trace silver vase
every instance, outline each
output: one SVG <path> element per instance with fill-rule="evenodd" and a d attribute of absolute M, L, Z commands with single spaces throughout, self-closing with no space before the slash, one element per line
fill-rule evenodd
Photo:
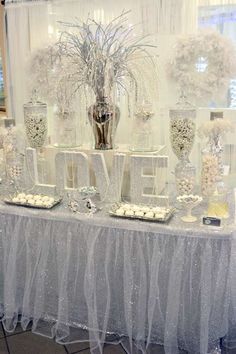
<path fill-rule="evenodd" d="M 118 107 L 110 102 L 105 96 L 101 99 L 97 99 L 95 104 L 89 107 L 88 114 L 89 120 L 92 127 L 95 141 L 95 149 L 102 150 L 114 149 L 114 141 L 115 135 L 119 121 L 120 117 L 120 111 Z"/>

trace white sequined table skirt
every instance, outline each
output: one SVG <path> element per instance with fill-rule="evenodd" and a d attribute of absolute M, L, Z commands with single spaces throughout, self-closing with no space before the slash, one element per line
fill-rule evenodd
<path fill-rule="evenodd" d="M 233 302 L 232 298 L 233 288 L 231 283 L 232 269 L 233 230 L 229 228 L 216 231 L 197 226 L 186 229 L 179 222 L 178 218 L 174 218 L 169 225 L 113 219 L 103 212 L 92 217 L 82 216 L 74 216 L 61 207 L 51 211 L 44 211 L 8 206 L 0 204 L 0 300 L 3 324 L 7 331 L 14 331 L 19 314 L 21 317 L 21 325 L 25 329 L 29 321 L 33 321 L 32 331 L 55 339 L 60 343 L 68 343 L 89 339 L 92 353 L 101 353 L 104 342 L 120 341 L 129 353 L 147 353 L 153 343 L 163 344 L 167 354 L 177 354 L 179 348 L 195 353 L 205 354 L 213 349 L 219 339 L 226 336 L 230 331 L 232 340 L 234 331 Z"/>

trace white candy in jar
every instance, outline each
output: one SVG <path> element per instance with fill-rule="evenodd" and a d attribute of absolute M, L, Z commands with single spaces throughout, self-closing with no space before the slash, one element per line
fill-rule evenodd
<path fill-rule="evenodd" d="M 182 178 L 177 178 L 176 181 L 177 187 L 179 194 L 190 194 L 194 187 L 194 178 L 192 177 L 184 177 Z"/>

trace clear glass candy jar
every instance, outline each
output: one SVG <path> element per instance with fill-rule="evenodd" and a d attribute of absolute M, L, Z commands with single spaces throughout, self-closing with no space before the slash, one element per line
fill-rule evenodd
<path fill-rule="evenodd" d="M 62 147 L 73 147 L 77 146 L 76 122 L 76 120 L 75 112 L 64 111 L 66 112 L 58 112 L 56 113 L 57 123 L 57 131 L 56 142 L 55 146 Z"/>
<path fill-rule="evenodd" d="M 155 150 L 153 142 L 153 134 L 152 119 L 154 115 L 151 104 L 147 102 L 144 102 L 138 106 L 135 112 L 133 125 L 132 142 L 130 149 L 131 151 L 150 152 Z"/>
<path fill-rule="evenodd" d="M 209 197 L 207 213 L 208 216 L 214 217 L 218 217 L 223 219 L 227 219 L 229 216 L 229 211 L 228 194 L 223 182 L 219 182 L 215 191 L 212 196 Z"/>
<path fill-rule="evenodd" d="M 30 147 L 35 148 L 41 148 L 45 143 L 47 136 L 47 104 L 38 101 L 36 93 L 34 91 L 31 101 L 24 105 L 24 122 L 25 126 L 26 134 Z"/>
<path fill-rule="evenodd" d="M 190 104 L 182 100 L 181 102 L 177 103 L 176 108 L 170 110 L 169 114 L 170 118 L 170 137 L 172 149 L 174 153 L 177 157 L 180 160 L 184 158 L 189 156 L 193 146 L 195 137 L 196 125 L 195 121 L 196 119 L 196 109 Z"/>
<path fill-rule="evenodd" d="M 175 177 L 176 187 L 178 195 L 188 195 L 193 194 L 194 189 L 196 182 L 196 170 L 194 166 L 187 160 L 182 160 L 176 165 L 175 170 Z"/>
<path fill-rule="evenodd" d="M 217 178 L 219 175 L 219 169 L 218 160 L 217 156 L 207 149 L 202 150 L 202 157 L 201 178 L 201 187 L 202 195 L 206 197 L 209 196 L 213 195 L 214 191 L 215 193 L 216 187 Z"/>

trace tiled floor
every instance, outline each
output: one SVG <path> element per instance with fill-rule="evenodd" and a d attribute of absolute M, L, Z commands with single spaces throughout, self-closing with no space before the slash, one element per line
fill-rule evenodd
<path fill-rule="evenodd" d="M 23 331 L 19 325 L 14 333 L 6 333 L 0 323 L 0 354 L 78 354 L 76 353 L 85 354 L 90 354 L 89 345 L 88 342 L 69 344 L 71 345 L 60 345 L 49 339 L 32 333 L 29 327 L 28 331 Z M 126 354 L 125 350 L 123 349 L 121 345 L 106 345 L 104 348 L 104 354 Z M 163 348 L 160 346 L 156 346 L 149 354 L 164 354 Z"/>
<path fill-rule="evenodd" d="M 24 332 L 19 325 L 14 333 L 6 333 L 0 323 L 0 354 L 78 354 L 76 353 L 85 354 L 90 354 L 89 346 L 88 342 L 78 343 L 67 345 L 60 345 L 49 339 L 32 333 L 30 329 Z M 126 353 L 121 345 L 106 345 L 104 348 L 104 354 L 124 354 Z M 146 354 L 165 354 L 163 347 L 159 346 L 156 346 L 149 349 L 151 350 Z M 236 354 L 236 349 L 231 351 L 223 350 L 221 354 Z"/>

